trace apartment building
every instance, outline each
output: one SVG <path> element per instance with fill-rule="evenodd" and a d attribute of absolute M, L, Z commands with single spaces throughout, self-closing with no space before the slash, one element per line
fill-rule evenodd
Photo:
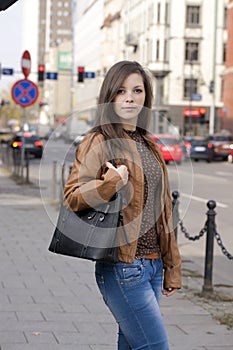
<path fill-rule="evenodd" d="M 42 102 L 42 106 L 40 109 L 40 113 L 43 118 L 43 123 L 48 124 L 52 124 L 55 122 L 59 122 L 70 114 L 72 99 L 71 93 L 72 67 L 72 47 L 73 29 L 72 20 L 73 0 L 65 0 L 61 1 L 53 0 L 39 0 L 38 40 L 38 65 L 45 65 L 45 80 L 38 82 L 40 93 L 40 99 Z"/>
<path fill-rule="evenodd" d="M 61 1 L 53 0 L 39 0 L 39 18 L 38 25 L 39 29 L 38 34 L 38 64 L 44 64 L 46 52 L 48 52 L 50 48 L 56 46 L 65 41 L 71 41 L 72 37 L 72 0 Z"/>
<path fill-rule="evenodd" d="M 75 66 L 82 65 L 86 71 L 95 70 L 96 74 L 95 79 L 85 79 L 84 83 L 76 85 L 77 107 L 93 102 L 98 94 L 98 88 L 107 69 L 115 62 L 122 59 L 136 60 L 149 69 L 153 76 L 155 93 L 154 108 L 154 126 L 158 132 L 164 131 L 170 123 L 176 127 L 181 134 L 207 134 L 210 128 L 215 131 L 221 128 L 221 114 L 224 107 L 223 100 L 223 75 L 225 66 L 227 35 L 226 22 L 228 0 L 178 0 L 127 0 L 123 1 L 107 0 L 86 1 L 80 0 L 77 7 L 79 13 L 75 27 L 75 37 L 79 35 L 75 47 Z M 200 108 L 204 108 L 206 112 L 205 118 L 200 125 Z"/>

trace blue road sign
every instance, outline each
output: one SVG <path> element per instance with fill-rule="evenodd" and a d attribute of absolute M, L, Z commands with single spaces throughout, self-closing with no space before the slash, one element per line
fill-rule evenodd
<path fill-rule="evenodd" d="M 1 71 L 2 75 L 13 75 L 14 73 L 14 69 L 12 68 L 2 68 Z"/>
<path fill-rule="evenodd" d="M 27 79 L 24 79 L 17 81 L 13 86 L 11 91 L 12 97 L 16 104 L 18 104 L 23 107 L 26 107 L 31 105 L 34 104 L 38 97 L 38 89 L 37 85 L 33 82 Z"/>
<path fill-rule="evenodd" d="M 58 73 L 56 72 L 46 72 L 46 79 L 51 80 L 57 80 L 58 78 Z"/>
<path fill-rule="evenodd" d="M 202 95 L 198 94 L 192 94 L 191 97 L 191 99 L 195 101 L 199 101 L 202 100 Z"/>
<path fill-rule="evenodd" d="M 90 79 L 95 78 L 95 72 L 86 72 L 85 70 L 85 78 L 92 78 Z"/>

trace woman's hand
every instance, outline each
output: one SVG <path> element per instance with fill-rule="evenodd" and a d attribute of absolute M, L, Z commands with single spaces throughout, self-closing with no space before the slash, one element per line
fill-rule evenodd
<path fill-rule="evenodd" d="M 167 289 L 163 289 L 162 294 L 168 297 L 171 296 L 177 292 L 177 289 L 173 288 L 169 288 Z"/>
<path fill-rule="evenodd" d="M 128 171 L 127 167 L 124 165 L 119 165 L 117 168 L 112 165 L 112 163 L 108 162 L 106 162 L 106 166 L 110 169 L 112 169 L 117 172 L 120 176 L 122 180 L 124 185 L 126 185 L 128 181 L 129 172 Z"/>

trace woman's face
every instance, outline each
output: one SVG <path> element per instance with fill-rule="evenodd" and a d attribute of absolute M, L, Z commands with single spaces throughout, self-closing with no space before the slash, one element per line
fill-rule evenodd
<path fill-rule="evenodd" d="M 141 110 L 144 105 L 145 99 L 145 90 L 142 76 L 137 73 L 132 73 L 125 79 L 122 85 L 119 89 L 113 101 L 114 103 L 114 109 L 117 114 L 121 119 L 122 124 L 133 125 L 135 126 L 137 121 L 138 116 Z"/>

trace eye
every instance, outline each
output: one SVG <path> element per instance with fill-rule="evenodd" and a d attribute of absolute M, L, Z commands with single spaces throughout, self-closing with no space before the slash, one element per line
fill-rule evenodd
<path fill-rule="evenodd" d="M 122 94 L 124 93 L 124 89 L 120 89 L 117 91 L 117 95 Z"/>
<path fill-rule="evenodd" d="M 142 92 L 142 89 L 138 88 L 136 90 L 135 88 L 135 93 L 139 94 L 140 93 Z"/>

